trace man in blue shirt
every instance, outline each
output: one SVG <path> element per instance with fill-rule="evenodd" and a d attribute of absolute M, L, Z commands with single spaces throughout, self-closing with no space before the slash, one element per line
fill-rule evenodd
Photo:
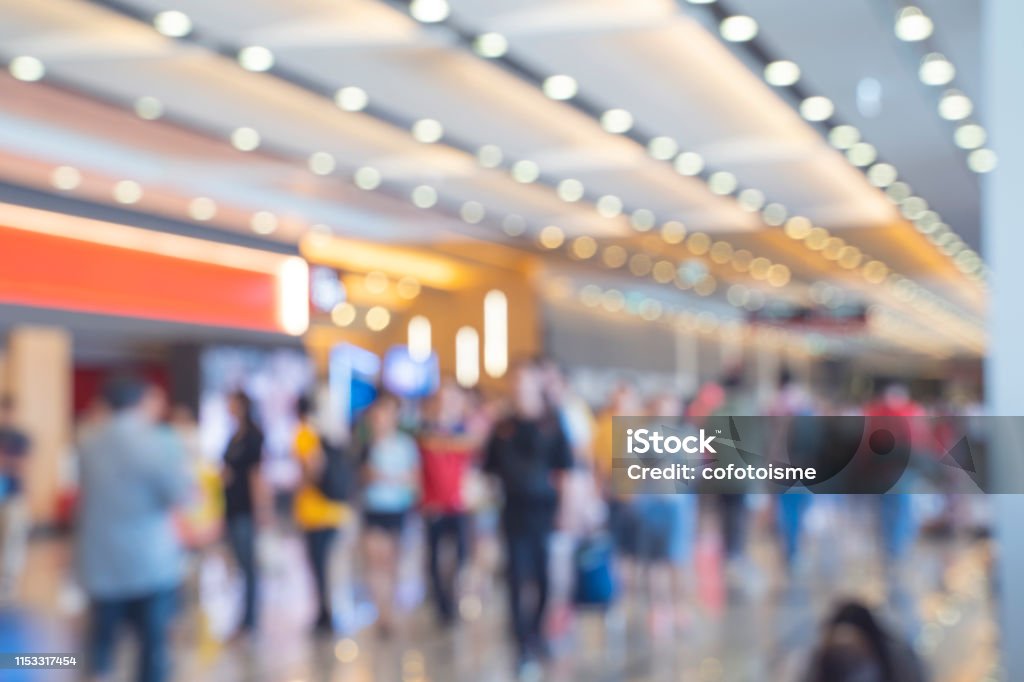
<path fill-rule="evenodd" d="M 91 601 L 92 619 L 89 636 L 90 668 L 97 677 L 109 674 L 113 665 L 116 636 L 122 621 L 130 624 L 140 644 L 139 667 L 136 678 L 140 682 L 161 682 L 169 677 L 168 632 L 175 610 L 176 592 L 183 578 L 184 558 L 173 521 L 173 510 L 186 498 L 189 488 L 184 449 L 174 432 L 158 423 L 164 408 L 163 392 L 133 377 L 122 377 L 111 380 L 104 388 L 103 397 L 111 411 L 111 418 L 88 436 L 80 446 L 81 494 L 78 527 L 77 560 L 81 584 Z"/>

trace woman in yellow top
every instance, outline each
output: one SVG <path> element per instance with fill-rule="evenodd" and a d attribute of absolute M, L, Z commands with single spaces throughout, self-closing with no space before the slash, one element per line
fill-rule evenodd
<path fill-rule="evenodd" d="M 330 499 L 320 490 L 319 483 L 325 464 L 325 455 L 317 432 L 311 421 L 313 407 L 311 399 L 304 396 L 298 399 L 296 407 L 299 424 L 294 441 L 293 452 L 301 468 L 301 482 L 294 499 L 294 516 L 296 524 L 304 533 L 308 559 L 313 576 L 317 600 L 317 616 L 314 626 L 314 631 L 328 633 L 333 631 L 330 603 L 330 592 L 327 580 L 327 567 L 331 545 L 339 527 L 347 516 L 347 509 L 344 504 Z"/>

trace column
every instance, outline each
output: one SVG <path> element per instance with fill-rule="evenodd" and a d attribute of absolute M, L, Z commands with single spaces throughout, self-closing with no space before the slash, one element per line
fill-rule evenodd
<path fill-rule="evenodd" d="M 9 335 L 6 367 L 7 383 L 16 401 L 18 423 L 31 435 L 32 447 L 26 467 L 26 494 L 33 524 L 49 524 L 55 520 L 57 498 L 65 472 L 70 443 L 72 395 L 72 345 L 70 333 L 62 329 L 45 327 L 17 327 Z"/>
<path fill-rule="evenodd" d="M 1020 200 L 1024 177 L 1024 83 L 1019 66 L 1024 63 L 1024 45 L 1019 32 L 1024 23 L 1024 4 L 1019 0 L 988 0 L 984 5 L 983 28 L 980 39 L 986 90 L 983 110 L 992 147 L 999 156 L 999 168 L 982 179 L 983 247 L 990 268 L 989 345 L 986 372 L 987 406 L 991 415 L 1024 415 L 1024 353 L 1020 352 L 1024 331 L 1024 316 L 1021 312 L 1020 293 L 1024 288 L 1024 270 L 1019 263 L 1024 254 L 1024 230 L 1021 223 Z M 994 495 L 999 564 L 997 568 L 1003 665 L 1007 681 L 1024 679 L 1024 649 L 1018 645 L 1024 638 L 1024 538 L 1019 522 L 1024 516 L 1024 495 Z M 1024 433 L 1000 433 L 1007 439 L 993 449 L 996 480 L 1015 490 L 1024 490 L 1024 463 L 1019 455 Z"/>

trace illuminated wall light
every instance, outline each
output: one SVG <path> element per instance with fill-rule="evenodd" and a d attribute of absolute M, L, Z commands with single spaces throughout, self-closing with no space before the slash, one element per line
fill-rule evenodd
<path fill-rule="evenodd" d="M 631 225 L 636 231 L 643 232 L 651 231 L 656 223 L 656 219 L 654 213 L 648 209 L 641 208 L 636 210 L 631 214 L 630 221 Z"/>
<path fill-rule="evenodd" d="M 931 36 L 934 27 L 932 21 L 920 8 L 913 6 L 908 6 L 901 9 L 897 14 L 895 25 L 895 34 L 901 40 L 908 42 L 916 42 L 924 40 Z"/>
<path fill-rule="evenodd" d="M 487 32 L 476 37 L 473 43 L 473 50 L 480 56 L 486 58 L 499 58 L 505 55 L 509 48 L 508 40 L 501 34 L 494 32 Z"/>
<path fill-rule="evenodd" d="M 231 143 L 237 150 L 247 152 L 252 151 L 258 148 L 261 142 L 261 136 L 253 127 L 243 126 L 232 131 L 231 136 Z"/>
<path fill-rule="evenodd" d="M 883 262 L 876 260 L 866 263 L 862 271 L 864 278 L 871 283 L 878 284 L 884 281 L 890 272 Z"/>
<path fill-rule="evenodd" d="M 567 202 L 575 202 L 580 200 L 584 195 L 585 189 L 583 184 L 578 180 L 570 178 L 560 181 L 557 187 L 557 193 L 560 199 Z"/>
<path fill-rule="evenodd" d="M 683 152 L 676 157 L 674 164 L 676 171 L 682 175 L 687 176 L 695 176 L 701 173 L 704 168 L 704 160 L 697 152 Z"/>
<path fill-rule="evenodd" d="M 407 343 L 410 357 L 417 362 L 423 362 L 429 359 L 432 351 L 431 324 L 427 317 L 420 315 L 416 315 L 409 320 L 407 327 Z"/>
<path fill-rule="evenodd" d="M 559 247 L 563 244 L 565 239 L 564 233 L 558 226 L 550 225 L 543 228 L 540 232 L 538 238 L 540 243 L 544 248 L 551 249 L 555 249 Z"/>
<path fill-rule="evenodd" d="M 396 284 L 396 292 L 401 299 L 408 300 L 412 300 L 419 296 L 422 288 L 419 280 L 411 276 L 402 276 Z"/>
<path fill-rule="evenodd" d="M 735 251 L 732 260 L 733 268 L 738 272 L 747 272 L 753 259 L 753 255 L 750 251 L 743 249 Z"/>
<path fill-rule="evenodd" d="M 859 266 L 862 259 L 862 255 L 857 247 L 847 246 L 841 250 L 837 261 L 840 266 L 846 269 L 853 269 Z"/>
<path fill-rule="evenodd" d="M 662 240 L 669 244 L 677 244 L 683 241 L 686 236 L 686 229 L 684 224 L 678 221 L 667 221 L 662 226 L 660 233 Z"/>
<path fill-rule="evenodd" d="M 799 240 L 806 238 L 813 229 L 813 225 L 809 219 L 803 216 L 795 216 L 786 221 L 784 229 L 785 234 L 792 239 Z"/>
<path fill-rule="evenodd" d="M 782 264 L 773 264 L 769 269 L 767 275 L 767 280 L 770 285 L 779 288 L 785 287 L 790 281 L 791 277 L 791 273 L 788 267 Z"/>
<path fill-rule="evenodd" d="M 845 246 L 845 242 L 840 238 L 836 237 L 832 237 L 827 240 L 822 251 L 824 257 L 830 260 L 838 260 L 841 250 Z"/>
<path fill-rule="evenodd" d="M 321 151 L 313 153 L 309 158 L 308 165 L 310 169 L 314 174 L 323 176 L 328 175 L 334 171 L 336 167 L 336 162 L 334 157 L 329 153 Z"/>
<path fill-rule="evenodd" d="M 772 263 L 768 258 L 762 257 L 757 257 L 751 261 L 749 270 L 752 277 L 756 279 L 763 280 L 768 278 Z"/>
<path fill-rule="evenodd" d="M 196 197 L 189 202 L 188 209 L 188 214 L 193 220 L 202 221 L 206 221 L 214 218 L 217 212 L 217 205 L 213 200 L 207 197 Z"/>
<path fill-rule="evenodd" d="M 764 192 L 753 188 L 748 188 L 741 191 L 738 196 L 738 202 L 741 208 L 750 212 L 755 212 L 760 210 L 764 206 L 766 199 Z"/>
<path fill-rule="evenodd" d="M 688 0 L 689 4 L 699 5 L 703 5 L 712 4 L 716 2 L 716 0 Z"/>
<path fill-rule="evenodd" d="M 942 224 L 939 215 L 934 211 L 929 210 L 923 212 L 914 222 L 917 229 L 924 234 L 928 234 L 937 230 L 945 230 L 949 228 Z"/>
<path fill-rule="evenodd" d="M 508 304 L 506 295 L 501 290 L 491 290 L 484 296 L 484 347 L 483 352 L 485 373 L 494 378 L 499 378 L 507 372 L 509 352 L 508 347 Z"/>
<path fill-rule="evenodd" d="M 518 237 L 525 233 L 527 225 L 526 221 L 521 215 L 515 214 L 509 214 L 502 220 L 502 228 L 505 233 L 512 237 Z"/>
<path fill-rule="evenodd" d="M 380 186 L 382 179 L 380 172 L 376 168 L 365 166 L 357 169 L 354 175 L 354 182 L 357 187 L 364 190 L 373 190 Z"/>
<path fill-rule="evenodd" d="M 763 221 L 770 226 L 777 226 L 781 225 L 786 221 L 788 214 L 786 207 L 778 203 L 769 203 L 761 212 Z"/>
<path fill-rule="evenodd" d="M 271 50 L 263 46 L 248 46 L 239 51 L 238 56 L 238 62 L 245 70 L 256 72 L 264 72 L 269 70 L 274 66 L 275 58 Z"/>
<path fill-rule="evenodd" d="M 656 262 L 652 269 L 652 275 L 654 280 L 661 284 L 668 284 L 674 279 L 676 272 L 676 267 L 671 261 L 665 260 Z"/>
<path fill-rule="evenodd" d="M 647 149 L 649 155 L 655 159 L 665 161 L 669 160 L 676 156 L 679 150 L 679 145 L 673 138 L 666 136 L 659 136 L 651 139 L 648 144 Z"/>
<path fill-rule="evenodd" d="M 698 281 L 694 286 L 694 292 L 701 296 L 709 296 L 714 293 L 717 288 L 717 281 L 713 276 L 709 275 Z"/>
<path fill-rule="evenodd" d="M 290 335 L 297 336 L 303 334 L 309 327 L 309 270 L 306 261 L 300 257 L 288 257 L 281 265 L 277 274 L 278 292 L 277 308 L 279 325 L 284 332 Z"/>
<path fill-rule="evenodd" d="M 160 118 L 164 114 L 164 109 L 160 100 L 152 96 L 143 96 L 136 99 L 134 103 L 134 110 L 137 116 L 145 120 L 155 120 Z"/>
<path fill-rule="evenodd" d="M 963 120 L 970 116 L 973 110 L 973 103 L 965 94 L 957 90 L 948 90 L 942 97 L 938 106 L 939 115 L 946 120 L 955 121 Z"/>
<path fill-rule="evenodd" d="M 57 189 L 64 191 L 70 191 L 75 189 L 80 186 L 82 179 L 81 173 L 75 168 L 70 166 L 63 165 L 54 169 L 51 175 L 51 184 Z"/>
<path fill-rule="evenodd" d="M 822 96 L 812 96 L 803 100 L 800 104 L 799 110 L 801 115 L 805 120 L 813 122 L 820 122 L 828 119 L 834 114 L 834 105 L 829 98 Z"/>
<path fill-rule="evenodd" d="M 900 181 L 896 181 L 886 188 L 886 195 L 895 203 L 900 203 L 910 196 L 912 191 L 910 187 L 907 183 Z"/>
<path fill-rule="evenodd" d="M 637 277 L 643 277 L 649 274 L 653 266 L 653 261 L 647 254 L 641 253 L 633 255 L 629 260 L 629 267 L 630 273 Z"/>
<path fill-rule="evenodd" d="M 712 193 L 719 195 L 726 195 L 730 194 L 736 189 L 738 182 L 736 176 L 727 171 L 718 171 L 711 174 L 708 180 L 708 186 Z"/>
<path fill-rule="evenodd" d="M 994 151 L 984 148 L 970 152 L 967 162 L 969 169 L 975 173 L 984 174 L 992 171 L 997 167 L 998 159 Z"/>
<path fill-rule="evenodd" d="M 477 158 L 478 162 L 482 167 L 489 168 L 495 168 L 501 165 L 503 158 L 503 151 L 496 145 L 488 144 L 480 147 L 477 153 Z"/>
<path fill-rule="evenodd" d="M 711 244 L 711 239 L 707 234 L 700 232 L 696 232 L 689 235 L 686 241 L 686 246 L 690 252 L 696 255 L 703 255 L 709 251 Z"/>
<path fill-rule="evenodd" d="M 36 57 L 28 56 L 18 56 L 11 60 L 8 67 L 10 73 L 16 80 L 27 82 L 35 82 L 41 80 L 45 74 L 45 67 L 42 61 Z"/>
<path fill-rule="evenodd" d="M 613 218 L 619 216 L 622 212 L 623 208 L 623 204 L 620 198 L 614 195 L 604 195 L 599 198 L 595 205 L 598 214 L 606 218 Z"/>
<path fill-rule="evenodd" d="M 455 339 L 455 353 L 456 367 L 455 371 L 457 383 L 466 388 L 471 388 L 479 382 L 480 375 L 479 346 L 479 335 L 473 327 L 464 326 L 457 331 Z"/>
<path fill-rule="evenodd" d="M 956 70 L 953 64 L 941 54 L 937 53 L 930 53 L 923 58 L 919 69 L 919 78 L 921 82 L 927 85 L 936 86 L 947 85 L 955 78 Z"/>
<path fill-rule="evenodd" d="M 955 130 L 954 140 L 957 146 L 967 150 L 976 149 L 984 145 L 987 140 L 987 134 L 984 128 L 978 124 L 968 123 L 960 126 Z"/>
<path fill-rule="evenodd" d="M 347 86 L 337 90 L 334 97 L 334 101 L 338 107 L 346 111 L 353 112 L 363 111 L 368 105 L 369 101 L 368 94 L 362 88 L 355 86 Z"/>
<path fill-rule="evenodd" d="M 357 311 L 354 305 L 349 302 L 342 302 L 335 305 L 331 312 L 331 321 L 337 326 L 342 327 L 346 327 L 352 324 L 355 320 L 357 315 Z"/>
<path fill-rule="evenodd" d="M 624 248 L 618 245 L 610 245 L 604 249 L 602 256 L 602 260 L 605 265 L 610 268 L 618 268 L 623 266 L 626 262 L 628 258 L 628 254 Z"/>
<path fill-rule="evenodd" d="M 191 19 L 183 12 L 174 10 L 160 11 L 154 16 L 153 25 L 157 32 L 167 37 L 178 38 L 184 37 L 191 33 L 193 26 Z"/>
<path fill-rule="evenodd" d="M 388 327 L 391 321 L 391 314 L 388 309 L 382 306 L 372 306 L 366 313 L 364 320 L 367 327 L 370 331 L 378 332 L 382 331 Z"/>
<path fill-rule="evenodd" d="M 380 271 L 370 271 L 364 277 L 363 284 L 366 291 L 371 294 L 376 295 L 382 295 L 387 291 L 389 284 L 389 280 L 386 274 Z"/>
<path fill-rule="evenodd" d="M 884 188 L 890 186 L 898 178 L 898 172 L 896 168 L 890 164 L 886 163 L 877 163 L 868 168 L 867 176 L 870 183 L 874 186 L 880 188 Z"/>
<path fill-rule="evenodd" d="M 434 188 L 428 185 L 418 185 L 412 191 L 410 197 L 413 204 L 419 208 L 427 209 L 436 205 L 438 201 L 438 193 Z"/>
<path fill-rule="evenodd" d="M 548 97 L 555 100 L 569 100 L 577 94 L 578 90 L 578 85 L 575 79 L 570 76 L 563 74 L 551 75 L 543 81 L 542 88 L 543 93 Z"/>
<path fill-rule="evenodd" d="M 623 310 L 625 306 L 625 298 L 621 291 L 614 289 L 609 289 L 602 294 L 601 306 L 608 312 L 618 312 Z"/>
<path fill-rule="evenodd" d="M 717 241 L 710 247 L 709 256 L 712 261 L 719 264 L 726 264 L 731 260 L 733 253 L 733 249 L 732 245 L 724 241 Z"/>
<path fill-rule="evenodd" d="M 833 127 L 829 132 L 829 141 L 832 146 L 840 150 L 846 150 L 861 141 L 860 131 L 856 127 L 847 124 L 843 124 Z"/>
<path fill-rule="evenodd" d="M 736 15 L 724 18 L 721 22 L 719 28 L 720 33 L 723 39 L 730 42 L 746 42 L 752 40 L 758 34 L 758 26 L 756 21 L 751 17 L 744 15 Z"/>
<path fill-rule="evenodd" d="M 848 150 L 846 154 L 847 158 L 852 165 L 860 167 L 865 167 L 873 163 L 877 158 L 877 151 L 875 147 L 869 143 L 863 142 L 852 145 Z"/>
<path fill-rule="evenodd" d="M 511 169 L 512 178 L 519 182 L 525 184 L 533 183 L 540 177 L 540 169 L 537 163 L 529 160 L 521 160 L 514 163 Z"/>
<path fill-rule="evenodd" d="M 279 223 L 277 216 L 269 211 L 258 211 L 251 216 L 250 222 L 250 226 L 253 232 L 262 235 L 267 235 L 272 233 L 277 230 Z"/>
<path fill-rule="evenodd" d="M 799 66 L 794 62 L 786 60 L 778 60 L 765 65 L 764 74 L 765 81 L 774 86 L 781 87 L 787 87 L 793 85 L 799 81 L 801 73 Z"/>
<path fill-rule="evenodd" d="M 417 120 L 413 125 L 411 131 L 414 139 L 422 143 L 428 144 L 437 142 L 443 137 L 444 131 L 442 124 L 437 120 L 429 118 Z"/>
<path fill-rule="evenodd" d="M 479 202 L 470 200 L 463 203 L 460 212 L 460 217 L 466 222 L 470 224 L 477 224 L 481 222 L 486 215 L 486 208 Z"/>
<path fill-rule="evenodd" d="M 819 251 L 823 249 L 830 237 L 829 233 L 825 228 L 819 227 L 814 227 L 807 235 L 804 240 L 807 247 L 812 250 Z"/>
<path fill-rule="evenodd" d="M 606 132 L 614 134 L 622 134 L 628 132 L 634 126 L 634 119 L 631 113 L 624 109 L 618 108 L 605 111 L 601 116 L 600 121 L 601 126 Z"/>
<path fill-rule="evenodd" d="M 904 200 L 901 205 L 901 212 L 908 220 L 916 220 L 921 217 L 924 212 L 928 210 L 928 205 L 927 201 L 920 197 L 912 196 Z"/>
<path fill-rule="evenodd" d="M 450 7 L 447 0 L 413 0 L 410 4 L 410 14 L 417 20 L 423 23 L 438 23 L 443 21 L 448 18 L 450 11 Z"/>
<path fill-rule="evenodd" d="M 139 183 L 131 180 L 123 180 L 118 182 L 114 185 L 113 192 L 114 199 L 119 203 L 126 204 L 132 204 L 136 203 L 142 198 L 143 190 Z"/>
<path fill-rule="evenodd" d="M 597 251 L 597 245 L 596 240 L 589 236 L 582 236 L 577 238 L 573 241 L 571 249 L 574 256 L 582 260 L 588 259 L 594 256 Z"/>

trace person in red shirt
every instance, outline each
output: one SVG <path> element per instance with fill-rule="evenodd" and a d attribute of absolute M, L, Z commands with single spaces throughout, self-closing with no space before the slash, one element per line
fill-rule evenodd
<path fill-rule="evenodd" d="M 465 493 L 468 479 L 478 447 L 478 439 L 467 432 L 466 425 L 468 403 L 464 390 L 448 380 L 424 406 L 424 423 L 418 438 L 421 460 L 421 505 L 427 533 L 429 577 L 439 619 L 443 625 L 451 625 L 456 619 L 456 587 L 458 576 L 467 559 L 471 528 L 471 521 Z M 445 562 L 445 554 L 454 555 Z M 445 552 L 449 545 L 453 552 Z"/>

